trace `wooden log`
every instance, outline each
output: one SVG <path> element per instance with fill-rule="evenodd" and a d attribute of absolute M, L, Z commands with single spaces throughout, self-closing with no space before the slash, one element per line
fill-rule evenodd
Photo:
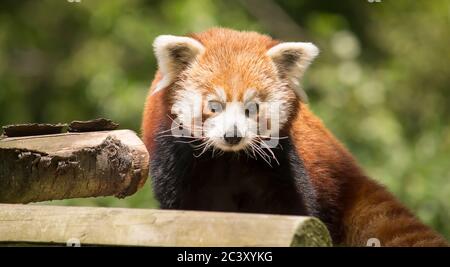
<path fill-rule="evenodd" d="M 331 246 L 331 239 L 325 226 L 315 218 L 309 217 L 253 214 L 163 210 L 73 207 L 0 204 L 0 245 L 15 245 L 23 243 L 41 245 L 65 245 L 69 242 L 79 241 L 81 245 L 157 246 L 263 246 L 267 247 L 278 246 Z"/>
<path fill-rule="evenodd" d="M 68 129 L 69 132 L 89 132 L 96 131 L 111 130 L 115 130 L 120 126 L 116 123 L 115 123 L 111 120 L 103 118 L 99 118 L 97 119 L 86 121 L 73 121 L 69 124 Z"/>
<path fill-rule="evenodd" d="M 8 125 L 2 127 L 5 137 L 11 137 L 28 136 L 41 135 L 56 134 L 63 133 L 67 125 L 58 123 L 59 124 L 51 124 L 30 123 L 26 124 L 22 124 Z"/>
<path fill-rule="evenodd" d="M 50 200 L 85 197 L 108 196 L 124 197 L 135 193 L 145 182 L 148 176 L 149 162 L 149 156 L 144 144 L 134 132 L 129 130 L 117 130 L 81 133 L 73 133 L 20 137 L 9 137 L 0 139 L 0 203 L 24 203 Z"/>

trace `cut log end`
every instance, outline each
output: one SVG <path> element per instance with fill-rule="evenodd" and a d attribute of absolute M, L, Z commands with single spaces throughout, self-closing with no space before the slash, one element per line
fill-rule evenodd
<path fill-rule="evenodd" d="M 332 246 L 332 241 L 327 228 L 322 222 L 315 218 L 311 217 L 307 217 L 307 219 L 299 225 L 292 241 L 291 246 L 298 247 L 298 246 L 305 247 L 317 247 Z"/>

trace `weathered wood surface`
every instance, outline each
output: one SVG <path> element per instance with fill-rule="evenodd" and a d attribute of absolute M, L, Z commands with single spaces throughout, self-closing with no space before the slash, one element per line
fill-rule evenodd
<path fill-rule="evenodd" d="M 113 195 L 119 197 L 123 197 L 134 194 L 145 182 L 148 176 L 149 158 L 144 144 L 134 132 L 129 130 L 116 130 L 81 133 L 65 133 L 61 134 L 19 137 L 0 138 L 0 203 L 24 203 L 51 200 L 84 197 L 107 196 Z"/>
<path fill-rule="evenodd" d="M 331 242 L 327 229 L 319 220 L 309 217 L 208 212 L 161 210 L 108 208 L 67 207 L 8 204 L 0 204 L 0 245 L 28 244 L 47 245 L 55 244 L 66 245 L 68 241 L 79 240 L 81 245 L 157 246 L 315 246 L 330 246 Z"/>
<path fill-rule="evenodd" d="M 41 135 L 58 134 L 67 132 L 88 132 L 99 131 L 114 130 L 118 129 L 119 125 L 111 120 L 104 118 L 99 118 L 85 121 L 73 121 L 68 125 L 64 123 L 50 124 L 52 123 L 31 123 L 19 124 L 7 125 L 2 127 L 3 131 L 3 135 L 0 136 L 0 138 L 5 137 L 15 137 L 32 136 Z"/>
<path fill-rule="evenodd" d="M 41 135 L 56 134 L 63 133 L 67 125 L 58 123 L 59 124 L 49 124 L 31 123 L 26 124 L 19 124 L 3 126 L 2 128 L 4 133 L 4 137 L 13 137 L 26 136 Z"/>
<path fill-rule="evenodd" d="M 87 132 L 96 131 L 111 130 L 115 130 L 120 126 L 116 123 L 115 123 L 111 120 L 103 118 L 99 118 L 97 119 L 86 121 L 73 121 L 69 124 L 68 129 L 69 132 Z"/>

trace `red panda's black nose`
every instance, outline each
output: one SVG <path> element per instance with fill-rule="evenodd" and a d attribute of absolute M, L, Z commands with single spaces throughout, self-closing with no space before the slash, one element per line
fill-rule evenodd
<path fill-rule="evenodd" d="M 242 137 L 232 136 L 233 137 L 224 136 L 225 141 L 229 144 L 231 145 L 235 145 L 239 143 L 242 139 Z"/>
<path fill-rule="evenodd" d="M 234 126 L 232 131 L 228 131 L 224 136 L 224 139 L 227 144 L 232 145 L 236 145 L 240 143 L 242 139 L 242 137 L 239 133 L 237 127 L 238 126 Z"/>

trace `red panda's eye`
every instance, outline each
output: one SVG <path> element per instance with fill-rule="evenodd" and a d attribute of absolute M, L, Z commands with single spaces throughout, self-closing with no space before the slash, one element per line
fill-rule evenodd
<path fill-rule="evenodd" d="M 255 102 L 250 102 L 252 103 L 247 104 L 245 110 L 245 115 L 247 118 L 251 116 L 251 115 L 254 116 L 258 114 L 259 110 L 259 104 Z"/>
<path fill-rule="evenodd" d="M 222 111 L 223 107 L 222 103 L 218 101 L 210 100 L 212 101 L 208 101 L 208 108 L 210 112 L 214 113 L 218 113 Z"/>

